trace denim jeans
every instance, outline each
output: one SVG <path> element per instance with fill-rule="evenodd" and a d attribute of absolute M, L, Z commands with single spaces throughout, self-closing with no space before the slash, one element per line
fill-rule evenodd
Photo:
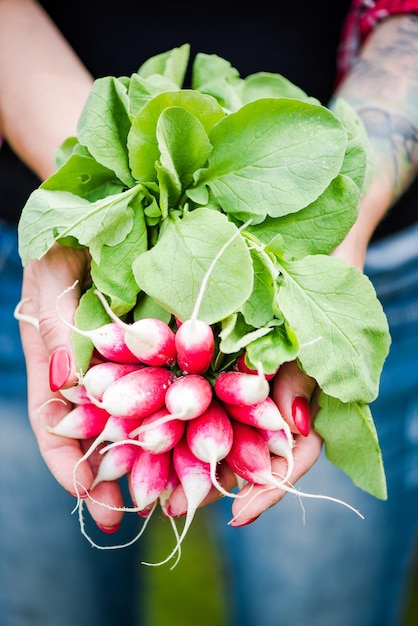
<path fill-rule="evenodd" d="M 140 562 L 144 557 L 140 543 L 126 549 L 101 551 L 93 548 L 80 533 L 77 515 L 70 515 L 76 502 L 54 479 L 42 459 L 28 420 L 27 411 L 25 367 L 17 324 L 12 312 L 20 298 L 21 282 L 21 265 L 16 246 L 16 231 L 0 221 L 0 422 L 1 426 L 0 451 L 0 626 L 137 626 L 141 623 L 138 614 L 141 601 Z M 86 512 L 87 531 L 97 543 L 123 543 L 135 536 L 141 526 L 137 515 L 126 514 L 121 528 L 115 535 L 107 535 L 97 530 Z"/>
<path fill-rule="evenodd" d="M 235 529 L 225 524 L 231 517 L 231 503 L 227 497 L 207 512 L 212 514 L 215 531 L 225 557 L 225 574 L 230 582 L 231 614 L 230 625 L 241 626 L 400 626 L 404 598 L 418 525 L 418 226 L 370 246 L 367 261 L 366 272 L 372 281 L 389 320 L 392 344 L 382 375 L 379 397 L 371 406 L 383 455 L 388 485 L 388 501 L 381 501 L 356 488 L 349 478 L 322 456 L 312 469 L 297 485 L 302 491 L 331 495 L 349 502 L 364 515 L 364 521 L 341 505 L 322 500 L 304 499 L 306 520 L 304 525 L 298 498 L 289 494 L 278 504 L 248 526 Z"/>

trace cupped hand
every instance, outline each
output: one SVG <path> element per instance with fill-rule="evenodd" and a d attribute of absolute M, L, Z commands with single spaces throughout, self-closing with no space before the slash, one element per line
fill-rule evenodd
<path fill-rule="evenodd" d="M 54 424 L 74 407 L 68 401 L 64 402 L 59 390 L 74 386 L 78 380 L 71 339 L 72 330 L 58 316 L 56 307 L 57 299 L 78 280 L 77 286 L 66 293 L 60 300 L 60 312 L 71 324 L 80 298 L 80 289 L 89 278 L 89 257 L 85 250 L 66 247 L 57 244 L 40 260 L 31 260 L 25 268 L 23 280 L 20 331 L 27 372 L 29 419 L 38 443 L 41 454 L 51 472 L 59 483 L 68 491 L 74 494 L 73 467 L 82 456 L 88 443 L 56 435 L 48 431 L 43 424 Z M 112 529 L 120 523 L 123 513 L 97 504 L 86 497 L 86 504 L 93 518 L 100 527 Z M 117 482 L 101 483 L 92 491 L 91 496 L 99 502 L 104 502 L 111 507 L 119 507 L 123 505 L 121 492 Z M 77 480 L 87 491 L 93 482 L 94 474 L 94 456 L 77 468 Z M 39 322 L 39 329 L 24 319 L 25 315 Z"/>

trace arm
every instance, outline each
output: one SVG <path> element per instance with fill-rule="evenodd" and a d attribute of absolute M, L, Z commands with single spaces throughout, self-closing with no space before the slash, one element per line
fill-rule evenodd
<path fill-rule="evenodd" d="M 366 126 L 375 154 L 376 167 L 372 184 L 361 202 L 359 216 L 344 242 L 336 250 L 334 254 L 363 269 L 368 245 L 375 229 L 395 202 L 409 186 L 416 176 L 418 168 L 418 18 L 406 15 L 389 18 L 379 24 L 366 40 L 355 63 L 334 95 L 344 97 L 358 112 Z M 299 372 L 295 377 L 294 362 L 281 367 L 275 381 L 274 396 L 283 416 L 292 416 L 292 399 L 299 395 L 310 398 L 315 384 Z M 307 437 L 296 435 L 297 445 L 294 450 L 295 470 L 291 478 L 293 484 L 315 464 L 322 445 L 317 434 L 312 430 Z M 243 525 L 280 500 L 286 493 L 275 490 L 262 493 L 264 487 L 256 486 L 250 493 L 251 503 L 239 517 L 238 525 Z M 277 457 L 273 462 L 274 471 L 281 475 L 285 472 L 285 461 Z M 233 513 L 236 517 L 247 503 L 247 498 L 234 500 Z M 288 418 L 291 429 L 295 430 L 295 424 Z M 259 498 L 254 498 L 256 493 L 260 493 Z"/>
<path fill-rule="evenodd" d="M 31 0 L 0 0 L 0 135 L 4 136 L 17 155 L 43 180 L 54 172 L 53 152 L 65 138 L 75 134 L 77 121 L 91 88 L 92 78 L 55 26 L 37 3 Z"/>
<path fill-rule="evenodd" d="M 55 169 L 53 153 L 66 137 L 76 134 L 77 122 L 92 85 L 92 78 L 72 49 L 39 5 L 33 0 L 0 0 L 0 132 L 15 152 L 42 180 L 48 177 Z M 84 251 L 65 248 L 57 245 L 39 261 L 32 261 L 24 270 L 22 297 L 31 299 L 25 306 L 25 313 L 39 319 L 40 331 L 25 322 L 21 323 L 21 337 L 27 366 L 29 416 L 43 458 L 59 483 L 69 491 L 73 491 L 72 468 L 83 453 L 79 441 L 51 435 L 38 422 L 38 407 L 58 394 L 52 392 L 48 383 L 50 355 L 63 346 L 69 355 L 68 371 L 62 369 L 62 361 L 60 374 L 62 386 L 70 386 L 76 382 L 75 367 L 71 359 L 71 332 L 57 317 L 55 307 L 56 298 L 77 279 L 81 280 L 88 274 L 89 260 Z M 100 526 L 115 528 L 123 513 L 110 511 L 87 502 L 88 506 Z M 111 483 L 97 487 L 96 498 L 117 506 L 122 506 L 122 498 L 117 483 Z M 83 485 L 88 488 L 93 480 L 93 473 L 89 463 L 80 466 L 78 477 Z M 67 315 L 70 320 L 77 306 L 79 294 L 75 292 L 66 299 Z M 57 419 L 70 409 L 60 403 L 48 404 L 48 409 Z"/>
<path fill-rule="evenodd" d="M 416 176 L 418 165 L 418 16 L 401 15 L 389 18 L 382 22 L 368 37 L 355 64 L 339 87 L 335 95 L 343 97 L 357 110 L 365 125 L 374 150 L 376 163 L 374 181 L 366 196 L 362 200 L 359 218 L 346 239 L 336 251 L 337 255 L 362 268 L 368 243 L 376 227 L 399 197 L 404 193 Z"/>

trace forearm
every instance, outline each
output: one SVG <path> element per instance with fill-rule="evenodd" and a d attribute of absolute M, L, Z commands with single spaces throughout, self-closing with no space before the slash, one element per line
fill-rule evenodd
<path fill-rule="evenodd" d="M 31 0 L 0 0 L 0 135 L 4 136 L 18 156 L 42 179 L 48 177 L 54 170 L 53 152 L 67 136 L 75 135 L 77 121 L 92 85 L 92 78 L 59 31 L 37 3 Z"/>
<path fill-rule="evenodd" d="M 346 250 L 351 249 L 351 256 L 355 255 L 354 250 L 362 250 L 359 257 L 347 259 L 361 266 L 368 243 L 376 227 L 388 210 L 409 186 L 416 176 L 418 169 L 418 17 L 404 15 L 389 18 L 376 27 L 365 42 L 357 61 L 335 94 L 342 97 L 356 109 L 365 125 L 375 153 L 375 172 L 372 186 L 362 201 L 359 218 L 343 245 Z"/>

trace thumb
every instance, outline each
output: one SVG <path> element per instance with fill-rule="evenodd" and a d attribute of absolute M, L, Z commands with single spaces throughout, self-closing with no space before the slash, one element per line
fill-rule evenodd
<path fill-rule="evenodd" d="M 85 250 L 64 247 L 57 244 L 45 255 L 39 260 L 31 260 L 24 271 L 22 297 L 28 299 L 28 306 L 31 306 L 32 314 L 38 321 L 40 334 L 49 358 L 49 383 L 52 391 L 72 386 L 78 382 L 71 337 L 73 332 L 69 324 L 73 324 L 74 316 L 79 300 L 81 291 L 80 282 L 82 285 L 90 264 Z"/>

